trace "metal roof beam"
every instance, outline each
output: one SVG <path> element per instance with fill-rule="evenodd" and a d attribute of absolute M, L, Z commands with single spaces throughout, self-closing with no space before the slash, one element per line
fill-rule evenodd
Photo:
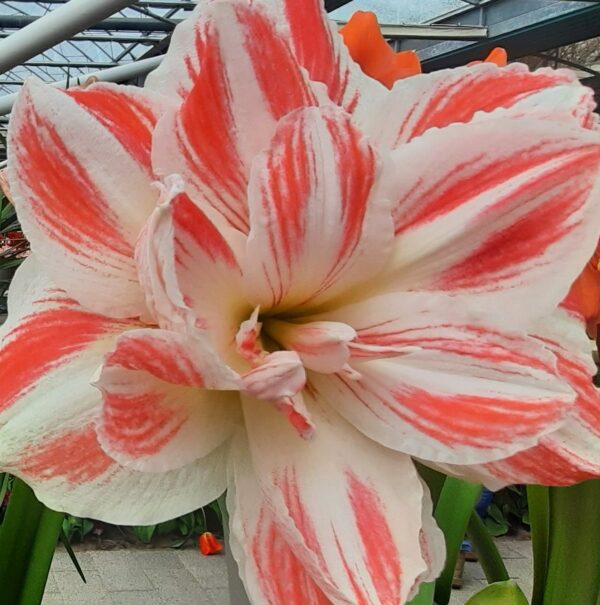
<path fill-rule="evenodd" d="M 170 9 L 175 8 L 179 9 L 192 10 L 197 6 L 196 2 L 189 1 L 165 0 L 149 0 L 145 1 L 141 0 L 136 3 L 140 7 L 153 8 Z M 54 5 L 55 4 L 65 4 L 70 0 L 43 0 L 44 4 Z M 9 0 L 13 3 L 36 4 L 42 0 Z"/>
<path fill-rule="evenodd" d="M 485 26 L 475 25 L 448 25 L 442 24 L 422 25 L 418 24 L 402 25 L 387 25 L 385 24 L 380 26 L 382 34 L 385 38 L 392 39 L 422 39 L 437 40 L 441 39 L 448 40 L 479 40 L 487 38 L 489 29 Z"/>
<path fill-rule="evenodd" d="M 469 40 L 478 40 L 486 38 L 488 34 L 488 28 L 480 25 L 469 25 L 441 24 L 423 25 L 417 24 L 413 25 L 382 25 L 382 32 L 385 37 L 392 38 Z M 160 21 L 149 18 L 110 18 L 90 26 L 87 30 L 122 31 L 158 32 L 171 32 L 181 20 L 177 19 Z M 0 28 L 20 28 L 36 21 L 39 17 L 15 15 L 0 15 Z M 141 37 L 140 42 L 145 38 Z M 137 38 L 134 42 L 138 42 Z"/>
<path fill-rule="evenodd" d="M 175 25 L 162 22 L 149 18 L 125 17 L 115 17 L 97 21 L 77 30 L 77 32 L 94 30 L 105 31 L 128 31 L 151 32 L 171 32 Z M 8 15 L 0 14 L 0 28 L 20 30 L 39 21 L 44 18 L 30 15 Z M 57 41 L 61 41 L 70 36 L 68 34 Z M 175 20 L 176 25 L 180 20 Z"/>
<path fill-rule="evenodd" d="M 21 65 L 28 67 L 67 68 L 85 69 L 83 68 L 103 69 L 117 66 L 116 62 L 74 61 L 66 60 L 64 61 L 29 61 Z"/>
<path fill-rule="evenodd" d="M 85 42 L 107 43 L 114 42 L 123 44 L 136 43 L 146 45 L 152 45 L 160 42 L 163 38 L 163 36 L 144 36 L 110 35 L 104 35 L 100 34 L 96 35 L 90 34 L 91 35 L 81 34 L 70 38 L 70 42 Z M 5 38 L 12 34 L 7 32 L 0 32 L 0 38 Z"/>
<path fill-rule="evenodd" d="M 35 56 L 41 52 L 78 33 L 97 22 L 132 4 L 132 0 L 69 0 L 71 1 L 42 16 L 37 18 L 29 23 L 21 25 L 21 30 L 0 41 L 0 73 L 5 72 Z M 7 17 L 0 15 L 0 20 Z"/>
<path fill-rule="evenodd" d="M 464 6 L 434 20 L 431 24 L 458 25 L 478 25 L 485 23 L 489 30 L 488 40 L 471 42 L 459 41 L 442 41 L 402 40 L 396 43 L 397 49 L 417 49 L 424 68 L 428 71 L 465 64 L 470 61 L 483 58 L 495 46 L 505 46 L 511 59 L 547 50 L 597 36 L 600 19 L 600 1 L 563 0 L 482 0 L 478 6 Z"/>
<path fill-rule="evenodd" d="M 80 86 L 92 78 L 98 81 L 119 82 L 123 82 L 128 81 L 135 77 L 148 73 L 157 67 L 163 59 L 162 55 L 102 70 L 72 76 L 68 79 L 50 83 L 48 83 L 59 88 L 73 87 Z M 0 95 L 0 116 L 10 112 L 17 97 L 17 94 Z"/>

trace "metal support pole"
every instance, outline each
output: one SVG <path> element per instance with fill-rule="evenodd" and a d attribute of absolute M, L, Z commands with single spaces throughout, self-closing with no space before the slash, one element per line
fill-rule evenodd
<path fill-rule="evenodd" d="M 58 43 L 80 32 L 138 0 L 71 0 L 67 3 L 37 19 L 19 31 L 0 41 L 0 74 L 5 72 L 28 60 Z"/>
<path fill-rule="evenodd" d="M 91 78 L 98 81 L 113 82 L 122 82 L 130 80 L 134 77 L 148 73 L 157 67 L 163 59 L 163 55 L 157 56 L 107 69 L 89 73 L 69 78 L 69 80 L 63 80 L 51 83 L 51 85 L 61 88 L 74 87 L 79 86 L 87 81 Z M 10 112 L 18 94 L 0 95 L 0 116 Z"/>

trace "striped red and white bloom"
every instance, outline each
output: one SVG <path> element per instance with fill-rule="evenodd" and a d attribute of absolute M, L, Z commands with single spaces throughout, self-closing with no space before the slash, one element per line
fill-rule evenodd
<path fill-rule="evenodd" d="M 24 478 L 50 507 L 119 523 L 151 524 L 190 511 L 228 491 L 232 547 L 251 601 L 257 605 L 400 605 L 440 570 L 444 548 L 411 456 L 496 484 L 518 480 L 568 483 L 599 474 L 598 397 L 590 385 L 592 369 L 581 322 L 558 307 L 595 248 L 600 233 L 600 134 L 594 127 L 592 96 L 569 72 L 487 64 L 408 78 L 389 90 L 360 72 L 316 0 L 216 0 L 199 4 L 192 19 L 177 27 L 167 58 L 142 89 L 100 83 L 69 93 L 32 81 L 25 86 L 10 120 L 10 190 L 33 252 L 15 276 L 0 348 L 0 467 Z"/>

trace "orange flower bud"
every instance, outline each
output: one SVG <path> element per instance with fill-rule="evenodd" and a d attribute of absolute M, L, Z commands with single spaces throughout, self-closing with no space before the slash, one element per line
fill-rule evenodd
<path fill-rule="evenodd" d="M 223 549 L 222 543 L 210 532 L 205 532 L 200 535 L 198 539 L 198 543 L 200 551 L 203 555 L 207 556 L 220 553 Z"/>
<path fill-rule="evenodd" d="M 395 81 L 421 73 L 421 64 L 415 51 L 406 51 L 395 53 L 383 37 L 380 31 L 376 15 L 371 12 L 357 11 L 352 16 L 348 23 L 339 30 L 352 57 L 357 62 L 365 73 L 391 89 Z"/>
<path fill-rule="evenodd" d="M 340 29 L 340 33 L 354 61 L 358 63 L 365 74 L 377 80 L 389 88 L 398 80 L 422 73 L 421 64 L 416 52 L 411 50 L 398 52 L 394 52 L 381 33 L 376 15 L 367 11 L 356 11 L 345 26 Z M 484 62 L 493 63 L 503 68 L 507 63 L 507 52 L 499 47 L 492 50 Z M 483 61 L 473 61 L 469 66 L 481 63 Z"/>

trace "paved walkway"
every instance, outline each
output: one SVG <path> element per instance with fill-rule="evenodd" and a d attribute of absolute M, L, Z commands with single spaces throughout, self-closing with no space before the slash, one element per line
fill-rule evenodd
<path fill-rule="evenodd" d="M 88 551 L 76 553 L 87 580 L 87 584 L 83 584 L 64 549 L 59 546 L 54 559 L 43 605 L 229 605 L 225 561 L 223 556 L 203 557 L 194 549 L 181 550 L 133 550 Z M 502 539 L 499 546 L 510 574 L 517 579 L 526 594 L 530 594 L 532 586 L 530 542 Z M 463 588 L 453 593 L 451 605 L 463 605 L 467 599 L 485 586 L 485 579 L 479 564 L 466 562 Z"/>

